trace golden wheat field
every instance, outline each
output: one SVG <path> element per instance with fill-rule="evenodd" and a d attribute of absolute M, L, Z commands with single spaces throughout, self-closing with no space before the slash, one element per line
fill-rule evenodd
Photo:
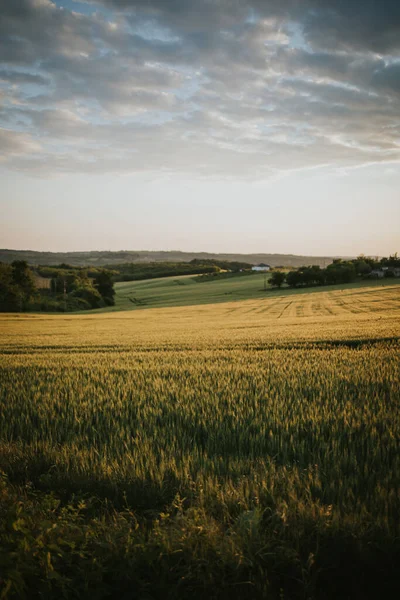
<path fill-rule="evenodd" d="M 380 339 L 399 335 L 400 297 L 400 285 L 387 285 L 380 288 L 370 287 L 284 296 L 262 300 L 252 300 L 219 304 L 145 310 L 107 314 L 55 316 L 51 315 L 0 315 L 1 337 L 1 348 L 5 351 L 50 349 L 67 351 L 74 348 L 86 347 L 92 351 L 102 348 L 109 350 L 113 347 L 134 349 L 143 346 L 149 349 L 165 345 L 193 347 L 197 345 L 214 345 L 257 343 L 295 342 L 349 339 Z"/>
<path fill-rule="evenodd" d="M 42 595 L 53 598 L 62 593 L 78 598 L 82 580 L 93 597 L 107 598 L 105 577 L 117 577 L 121 598 L 127 586 L 135 586 L 139 598 L 188 597 L 321 598 L 346 597 L 344 589 L 357 599 L 385 589 L 379 574 L 385 564 L 387 583 L 395 584 L 393 562 L 399 555 L 400 475 L 400 285 L 277 296 L 263 300 L 106 314 L 65 316 L 1 315 L 0 467 L 7 478 L 3 500 L 11 506 L 16 498 L 7 486 L 18 486 L 21 511 L 6 529 L 8 546 L 21 563 L 32 561 L 29 572 L 7 563 L 7 597 L 25 596 L 32 579 Z M 73 503 L 75 497 L 83 504 L 78 523 L 85 536 L 59 512 L 64 503 Z M 359 570 L 363 583 L 355 591 L 337 575 L 341 573 L 351 578 L 350 565 Z M 20 518 L 33 539 L 26 547 L 17 544 Z M 51 493 L 53 508 L 43 508 L 43 498 L 29 495 Z M 86 566 L 84 573 L 76 565 L 78 549 Z M 34 505 L 42 511 L 38 524 Z M 143 577 L 137 573 L 147 564 Z"/>

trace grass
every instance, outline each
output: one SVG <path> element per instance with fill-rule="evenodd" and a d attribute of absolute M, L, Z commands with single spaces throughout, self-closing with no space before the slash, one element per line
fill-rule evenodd
<path fill-rule="evenodd" d="M 124 282 L 115 284 L 116 294 L 116 305 L 113 310 L 131 310 L 137 308 L 141 308 L 211 304 L 233 300 L 241 300 L 251 298 L 261 298 L 263 294 L 264 280 L 263 276 L 246 274 L 224 279 L 217 278 L 213 281 L 196 280 L 196 276 L 188 276 L 174 277 L 136 282 Z"/>
<path fill-rule="evenodd" d="M 281 290 L 273 289 L 267 284 L 267 290 L 264 290 L 264 275 L 259 273 L 250 275 L 239 275 L 229 278 L 198 282 L 194 276 L 173 277 L 133 282 L 123 282 L 115 284 L 116 296 L 116 303 L 114 307 L 99 310 L 95 312 L 114 312 L 124 310 L 136 310 L 146 308 L 155 308 L 222 303 L 252 299 L 274 298 L 278 296 L 288 296 L 314 292 L 352 289 L 367 287 L 379 288 L 396 285 L 396 280 L 391 282 L 373 281 L 369 282 L 363 281 L 354 283 L 323 287 L 298 289 L 282 288 Z M 267 273 L 267 279 L 271 276 Z"/>
<path fill-rule="evenodd" d="M 0 467 L 4 474 L 0 487 L 1 581 L 4 598 L 270 598 L 274 600 L 396 597 L 399 592 L 400 434 L 399 394 L 400 288 L 392 283 L 296 294 L 280 292 L 243 301 L 97 314 L 67 315 L 0 315 L 1 338 L 0 397 Z"/>

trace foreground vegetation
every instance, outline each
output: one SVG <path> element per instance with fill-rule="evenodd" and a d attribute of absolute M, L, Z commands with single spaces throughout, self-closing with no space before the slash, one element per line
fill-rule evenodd
<path fill-rule="evenodd" d="M 399 586 L 400 445 L 399 287 L 393 285 L 285 296 L 242 302 L 96 315 L 67 316 L 1 315 L 0 467 L 4 473 L 0 490 L 1 583 L 4 598 L 226 598 L 317 599 L 397 597 Z"/>

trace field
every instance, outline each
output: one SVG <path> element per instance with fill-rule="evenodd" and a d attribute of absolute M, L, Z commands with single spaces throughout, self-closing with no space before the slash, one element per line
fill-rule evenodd
<path fill-rule="evenodd" d="M 0 468 L 4 474 L 0 487 L 0 585 L 4 598 L 136 598 L 145 600 L 178 598 L 357 599 L 398 597 L 400 548 L 400 360 L 400 286 L 383 284 L 296 294 L 279 292 L 242 301 L 94 314 L 53 316 L 31 315 L 0 315 Z"/>
<path fill-rule="evenodd" d="M 107 312 L 148 308 L 210 304 L 255 298 L 265 297 L 263 274 L 236 274 L 235 276 L 225 279 L 207 280 L 203 281 L 194 275 L 162 278 L 150 280 L 126 282 L 119 282 L 114 284 L 116 292 L 116 306 L 104 310 Z M 267 282 L 270 275 L 266 273 Z"/>
<path fill-rule="evenodd" d="M 199 283 L 195 276 L 172 277 L 132 282 L 121 282 L 115 284 L 116 296 L 116 305 L 96 312 L 112 312 L 124 310 L 135 310 L 140 309 L 222 303 L 252 299 L 265 299 L 318 292 L 321 288 L 307 289 L 295 289 L 283 288 L 279 290 L 274 290 L 267 284 L 270 274 L 266 273 L 267 290 L 264 290 L 264 274 L 239 274 L 225 279 L 207 280 Z M 340 289 L 350 289 L 365 288 L 366 281 L 336 286 L 325 286 L 324 290 L 334 292 Z M 389 285 L 380 281 L 371 281 L 366 285 L 380 289 Z"/>

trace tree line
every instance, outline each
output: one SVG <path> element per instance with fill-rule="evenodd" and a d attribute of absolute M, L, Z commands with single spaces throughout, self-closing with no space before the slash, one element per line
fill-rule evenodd
<path fill-rule="evenodd" d="M 50 312 L 54 311 L 67 312 L 97 308 L 114 305 L 113 273 L 106 269 L 89 269 L 62 264 L 57 266 L 31 268 L 26 261 L 17 260 L 10 264 L 0 263 L 0 312 L 9 312 L 38 311 Z M 45 289 L 39 289 L 38 277 L 49 281 L 49 287 Z"/>
<path fill-rule="evenodd" d="M 105 268 L 112 269 L 114 282 L 125 281 L 136 281 L 157 278 L 185 275 L 195 275 L 219 273 L 222 269 L 233 272 L 238 272 L 242 270 L 251 269 L 252 264 L 235 261 L 225 261 L 210 259 L 194 259 L 189 262 L 154 262 L 132 263 L 125 263 L 114 265 L 109 265 Z"/>
<path fill-rule="evenodd" d="M 280 288 L 285 283 L 290 287 L 305 287 L 349 283 L 356 281 L 360 277 L 369 277 L 374 270 L 383 270 L 385 277 L 394 277 L 395 273 L 394 269 L 400 268 L 400 259 L 396 253 L 387 258 L 375 259 L 361 255 L 354 259 L 350 260 L 334 259 L 332 263 L 324 269 L 317 265 L 309 266 L 304 266 L 286 273 L 275 269 L 269 281 L 272 286 Z"/>
<path fill-rule="evenodd" d="M 113 282 L 128 281 L 137 281 L 158 278 L 206 273 L 210 273 L 219 270 L 214 265 L 195 265 L 190 263 L 158 262 L 151 262 L 147 263 L 123 263 L 106 267 L 113 270 Z"/>

